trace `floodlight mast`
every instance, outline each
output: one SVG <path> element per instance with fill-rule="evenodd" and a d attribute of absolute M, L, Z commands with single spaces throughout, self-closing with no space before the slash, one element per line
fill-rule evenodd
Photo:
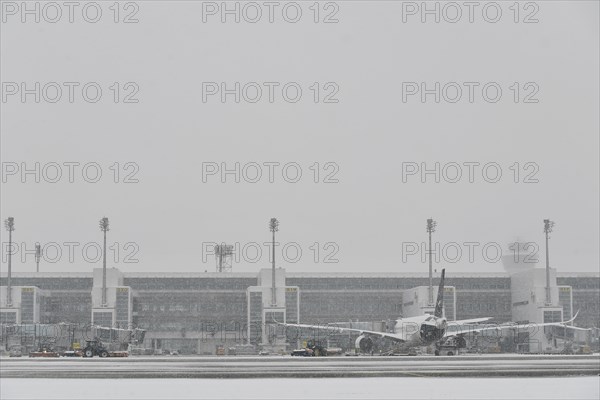
<path fill-rule="evenodd" d="M 233 255 L 233 246 L 223 243 L 219 245 L 215 245 L 214 249 L 215 253 L 216 261 L 217 265 L 216 266 L 216 271 L 220 273 L 225 272 L 232 272 L 232 264 L 231 259 Z"/>
<path fill-rule="evenodd" d="M 276 307 L 276 286 L 275 281 L 276 277 L 275 266 L 275 234 L 278 230 L 279 222 L 276 218 L 271 218 L 269 224 L 269 228 L 272 233 L 272 282 L 271 305 Z"/>
<path fill-rule="evenodd" d="M 552 304 L 551 298 L 550 279 L 549 251 L 549 235 L 552 231 L 555 223 L 548 219 L 544 219 L 545 244 L 546 246 L 546 305 L 549 306 Z"/>
<path fill-rule="evenodd" d="M 107 217 L 103 217 L 99 222 L 100 229 L 103 233 L 103 265 L 102 288 L 102 308 L 107 306 L 106 271 L 106 234 L 109 229 L 109 221 Z"/>
<path fill-rule="evenodd" d="M 215 249 L 215 254 L 217 261 L 217 272 L 222 272 L 222 254 L 220 245 L 215 245 L 214 251 Z"/>
<path fill-rule="evenodd" d="M 41 245 L 38 243 L 36 243 L 35 248 L 35 254 L 36 268 L 36 272 L 39 273 L 39 265 L 42 254 L 42 252 Z"/>
<path fill-rule="evenodd" d="M 11 281 L 12 275 L 11 265 L 12 247 L 12 232 L 15 230 L 14 225 L 14 217 L 8 217 L 4 222 L 5 227 L 9 234 L 8 260 L 7 283 L 7 306 L 8 308 L 12 307 L 12 285 Z"/>
<path fill-rule="evenodd" d="M 427 230 L 429 238 L 429 247 L 428 251 L 429 261 L 429 280 L 428 295 L 429 299 L 428 303 L 429 307 L 434 305 L 433 294 L 433 284 L 432 261 L 432 233 L 434 232 L 437 225 L 437 222 L 430 218 L 431 219 L 427 219 Z"/>

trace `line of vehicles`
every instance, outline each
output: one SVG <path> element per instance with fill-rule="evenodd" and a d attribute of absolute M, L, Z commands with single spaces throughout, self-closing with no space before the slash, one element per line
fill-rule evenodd
<path fill-rule="evenodd" d="M 97 356 L 102 358 L 111 357 L 126 357 L 130 354 L 126 351 L 111 351 L 98 339 L 94 340 L 87 340 L 84 348 L 75 348 L 71 350 L 59 351 L 52 350 L 51 348 L 41 347 L 35 351 L 31 351 L 28 353 L 28 357 L 39 358 L 76 357 L 85 357 L 90 358 Z M 13 347 L 9 353 L 9 357 L 20 357 L 23 355 L 20 347 Z"/>
<path fill-rule="evenodd" d="M 91 358 L 96 356 L 101 358 L 112 357 L 129 357 L 129 346 L 144 342 L 145 330 L 136 328 L 126 329 L 105 327 L 73 324 L 59 324 L 58 329 L 52 329 L 52 335 L 47 327 L 42 324 L 35 324 L 7 327 L 3 329 L 11 329 L 15 331 L 2 332 L 9 350 L 9 357 L 21 357 L 25 355 L 37 358 L 78 357 Z"/>
<path fill-rule="evenodd" d="M 100 340 L 96 339 L 97 340 L 87 340 L 84 348 L 79 348 L 76 346 L 72 350 L 57 351 L 47 347 L 39 347 L 37 350 L 28 352 L 28 356 L 32 358 L 47 358 L 70 357 L 81 357 L 90 358 L 97 356 L 102 358 L 111 357 L 129 357 L 129 351 L 119 351 L 109 350 Z M 22 357 L 23 353 L 20 346 L 13 346 L 9 352 L 9 357 Z"/>

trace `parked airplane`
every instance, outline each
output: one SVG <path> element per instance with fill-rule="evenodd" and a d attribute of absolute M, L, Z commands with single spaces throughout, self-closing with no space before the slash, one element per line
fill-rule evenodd
<path fill-rule="evenodd" d="M 437 299 L 433 315 L 428 314 L 396 320 L 396 324 L 392 333 L 374 331 L 361 329 L 341 327 L 333 325 L 313 325 L 284 323 L 276 322 L 280 325 L 301 328 L 326 330 L 337 333 L 349 332 L 360 333 L 355 343 L 356 348 L 364 352 L 370 352 L 373 346 L 373 338 L 387 338 L 404 348 L 411 348 L 428 345 L 455 337 L 464 342 L 464 335 L 486 332 L 494 332 L 505 329 L 525 329 L 534 327 L 555 326 L 562 326 L 567 328 L 582 329 L 566 325 L 576 318 L 577 314 L 571 319 L 567 321 L 549 323 L 531 324 L 484 325 L 480 326 L 473 325 L 492 319 L 488 317 L 451 321 L 447 321 L 443 314 L 445 269 L 442 270 Z"/>

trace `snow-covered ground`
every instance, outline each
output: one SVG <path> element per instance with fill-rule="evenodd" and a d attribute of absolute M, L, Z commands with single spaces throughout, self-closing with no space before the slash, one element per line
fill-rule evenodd
<path fill-rule="evenodd" d="M 111 399 L 115 400 L 152 399 L 341 399 L 498 399 L 600 399 L 600 377 L 558 377 L 554 378 L 341 378 L 307 379 L 125 379 L 118 380 L 98 379 L 0 379 L 0 398 L 4 400 L 13 399 Z"/>

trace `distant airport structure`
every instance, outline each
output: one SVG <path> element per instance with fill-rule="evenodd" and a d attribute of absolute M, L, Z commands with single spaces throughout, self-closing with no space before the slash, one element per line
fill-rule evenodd
<path fill-rule="evenodd" d="M 146 330 L 144 346 L 158 350 L 177 349 L 186 353 L 215 354 L 219 346 L 228 348 L 241 343 L 256 348 L 279 350 L 297 346 L 299 341 L 287 340 L 282 332 L 277 330 L 273 321 L 313 324 L 350 321 L 373 321 L 381 330 L 400 316 L 418 315 L 429 308 L 429 277 L 427 273 L 310 273 L 287 272 L 280 267 L 275 270 L 276 300 L 272 301 L 272 268 L 266 268 L 254 273 L 124 273 L 114 268 L 108 268 L 106 274 L 106 304 L 103 304 L 103 278 L 102 267 L 89 272 L 54 273 L 50 272 L 12 273 L 11 296 L 7 294 L 7 275 L 0 276 L 0 325 L 78 323 L 125 328 L 133 326 Z M 557 273 L 555 269 L 549 269 L 551 304 L 546 303 L 546 269 L 527 267 L 515 272 L 511 265 L 506 265 L 509 271 L 494 273 L 447 273 L 445 299 L 445 314 L 448 320 L 493 317 L 496 324 L 511 321 L 538 323 L 567 320 L 580 310 L 575 325 L 588 328 L 600 326 L 600 273 Z M 551 331 L 544 330 L 520 341 L 518 352 L 545 352 L 560 349 L 560 337 Z M 335 344 L 346 347 L 354 338 L 336 338 L 347 343 Z"/>

